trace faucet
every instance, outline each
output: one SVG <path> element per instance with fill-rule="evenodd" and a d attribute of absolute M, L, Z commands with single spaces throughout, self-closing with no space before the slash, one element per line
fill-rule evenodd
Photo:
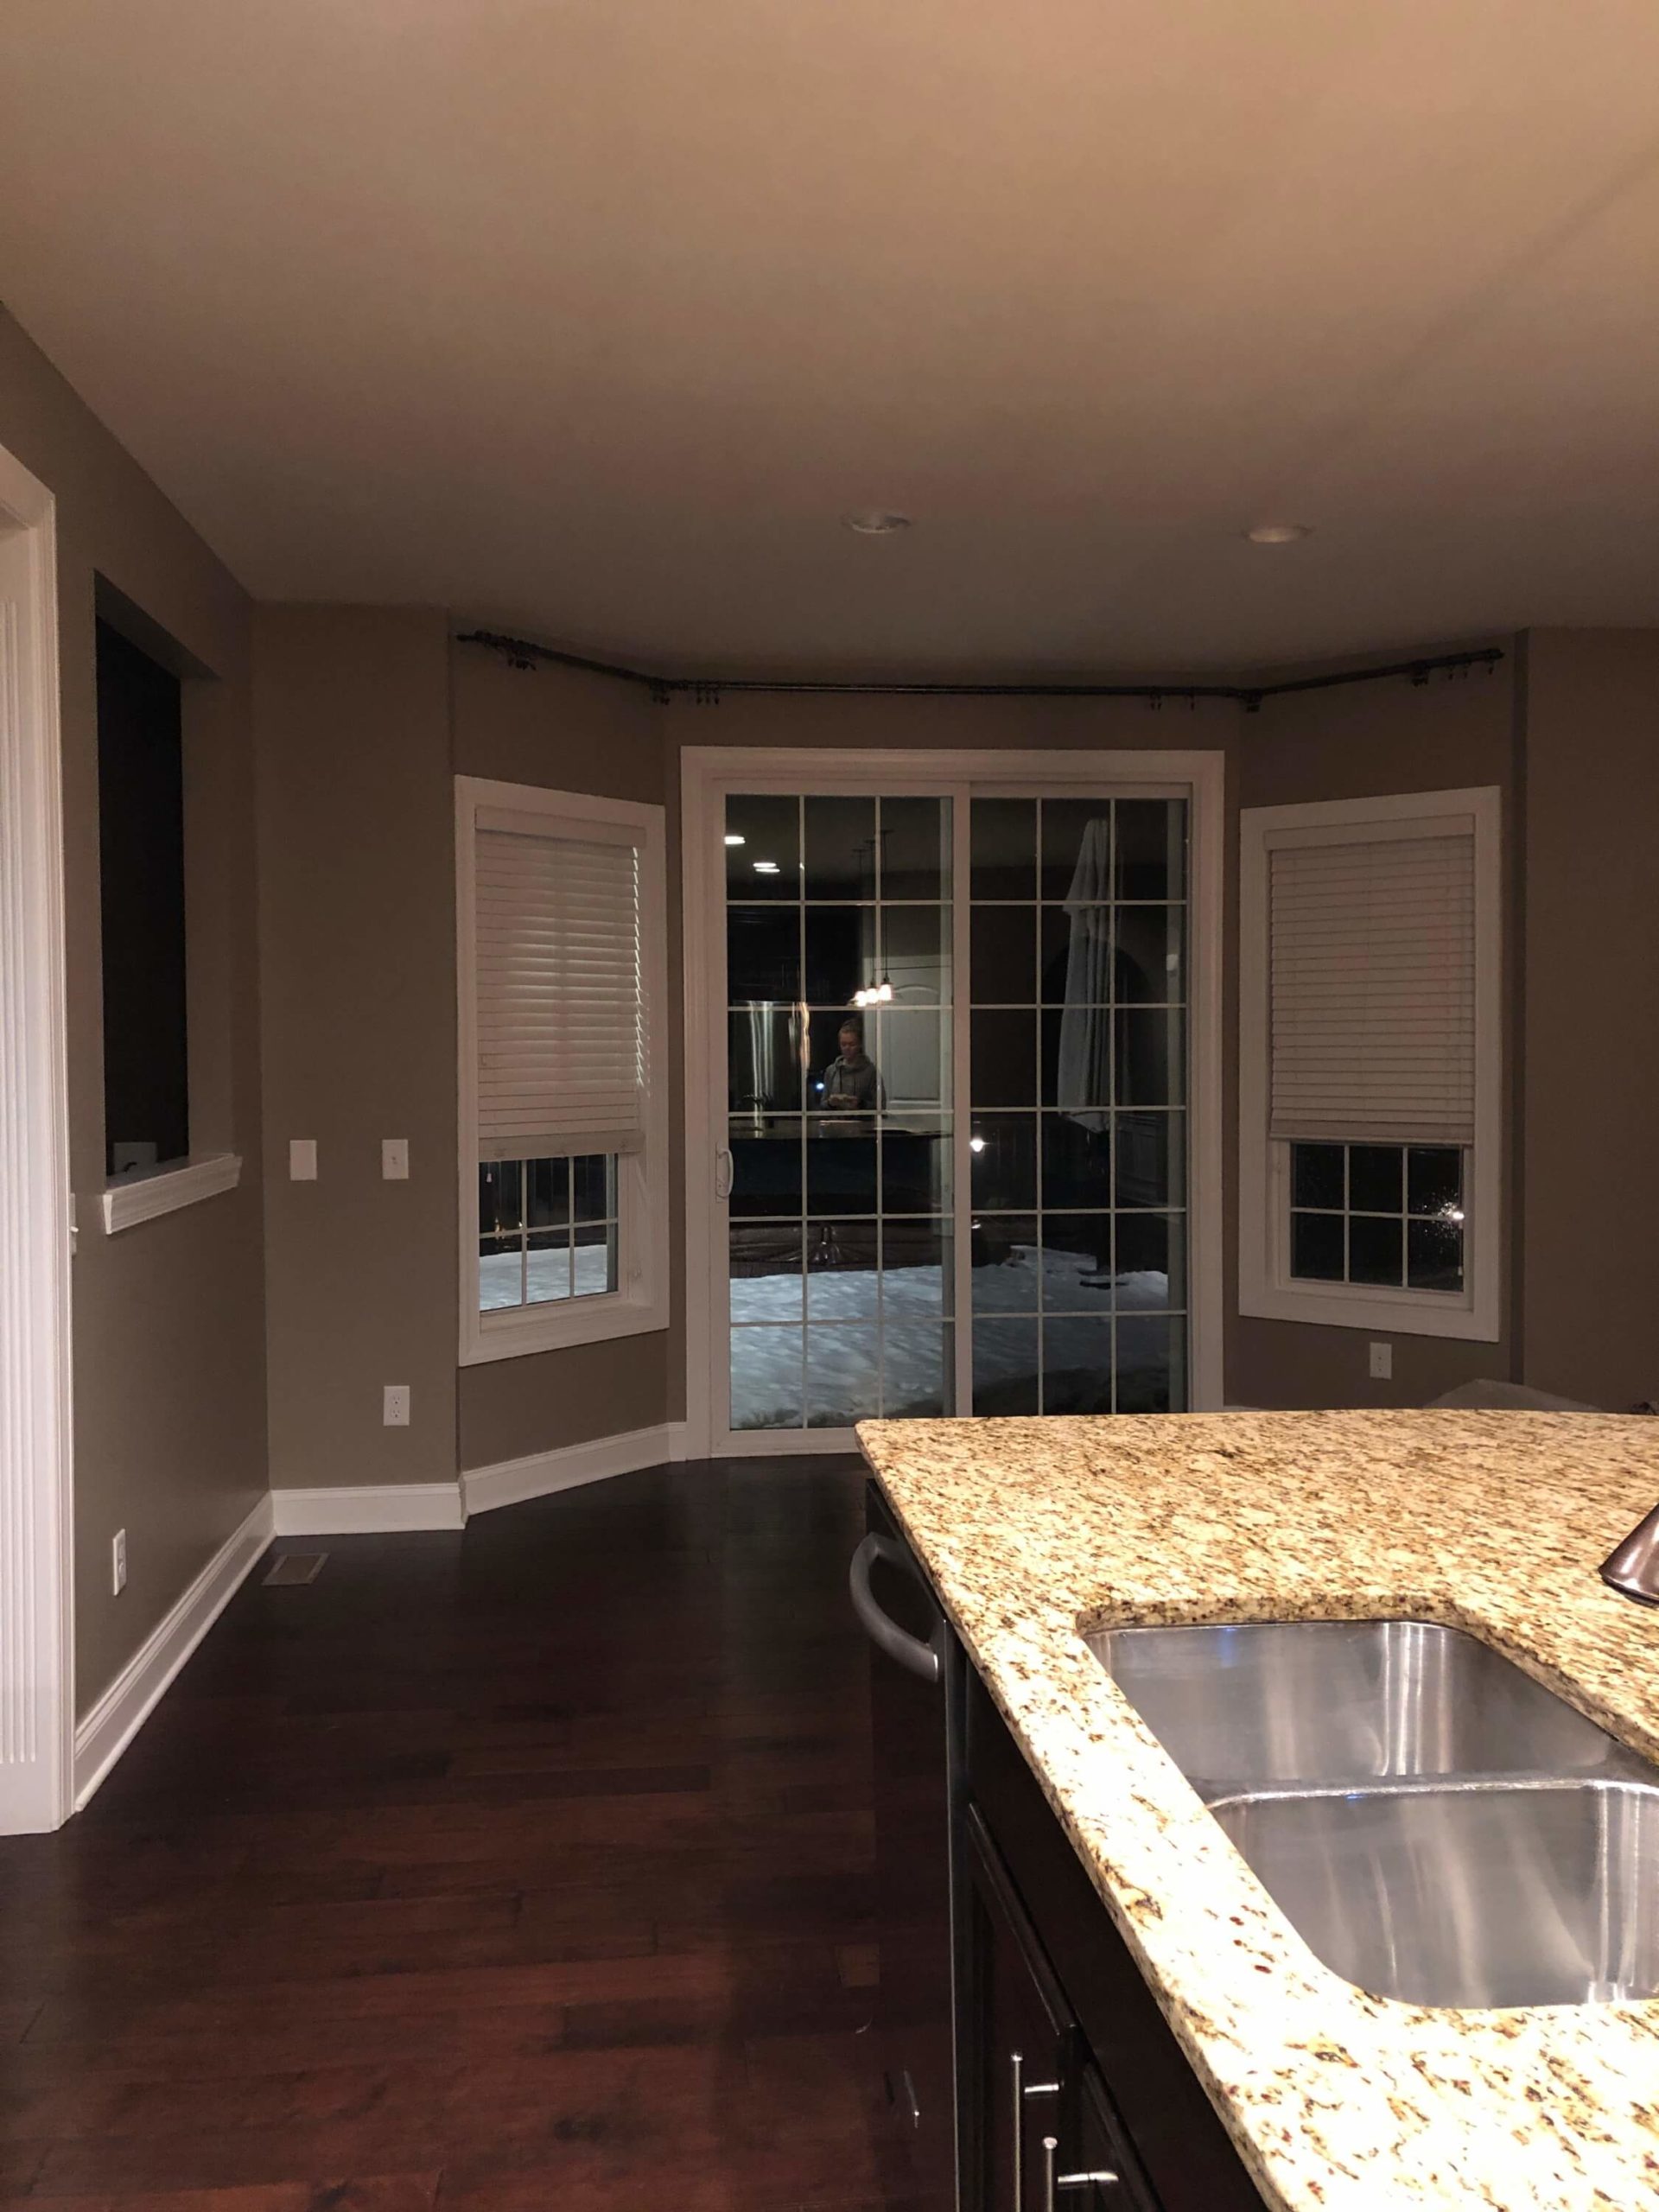
<path fill-rule="evenodd" d="M 1627 1535 L 1602 1563 L 1599 1571 L 1602 1580 L 1621 1594 L 1645 1605 L 1659 1606 L 1659 1503 Z"/>

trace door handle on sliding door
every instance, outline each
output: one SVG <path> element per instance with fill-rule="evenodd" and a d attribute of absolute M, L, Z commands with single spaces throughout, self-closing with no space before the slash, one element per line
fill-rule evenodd
<path fill-rule="evenodd" d="M 723 1201 L 730 1198 L 734 1184 L 734 1156 L 728 1147 L 722 1147 L 716 1149 L 715 1187 L 717 1199 Z"/>

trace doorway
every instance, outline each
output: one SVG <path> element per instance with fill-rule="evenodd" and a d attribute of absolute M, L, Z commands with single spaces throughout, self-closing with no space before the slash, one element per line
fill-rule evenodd
<path fill-rule="evenodd" d="M 1217 1045 L 1219 754 L 955 755 L 950 773 L 912 756 L 702 752 L 685 755 L 690 1448 L 724 1452 L 845 1448 L 861 1418 L 1177 1410 L 1219 1400 Z"/>

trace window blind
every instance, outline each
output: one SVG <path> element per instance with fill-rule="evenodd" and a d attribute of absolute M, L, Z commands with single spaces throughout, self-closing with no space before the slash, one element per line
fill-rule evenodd
<path fill-rule="evenodd" d="M 641 968 L 640 873 L 638 850 L 625 834 L 598 824 L 577 836 L 533 833 L 481 813 L 475 834 L 474 900 L 477 1122 L 480 1160 L 635 1152 L 643 1144 L 646 1058 Z"/>
<path fill-rule="evenodd" d="M 1270 939 L 1271 1134 L 1277 1138 L 1466 1143 L 1473 1139 L 1475 1096 L 1475 887 L 1473 827 L 1456 834 L 1393 836 L 1343 843 L 1285 844 L 1269 854 Z"/>

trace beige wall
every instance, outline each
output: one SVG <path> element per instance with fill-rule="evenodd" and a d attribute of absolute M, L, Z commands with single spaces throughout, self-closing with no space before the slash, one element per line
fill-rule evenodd
<path fill-rule="evenodd" d="M 457 1247 L 452 833 L 448 757 L 447 623 L 432 611 L 267 607 L 256 616 L 254 665 L 260 858 L 260 952 L 264 1024 L 266 1258 L 272 1486 L 286 1488 L 453 1481 L 454 1476 Z M 412 1420 L 407 1430 L 382 1425 L 382 1389 L 388 1382 L 410 1385 Z M 289 1140 L 316 1139 L 320 1175 L 314 1184 L 288 1179 Z M 409 1140 L 410 1179 L 381 1179 L 381 1140 Z"/>
<path fill-rule="evenodd" d="M 1369 683 L 1271 699 L 1242 723 L 1237 785 L 1239 804 L 1244 807 L 1344 799 L 1438 789 L 1497 785 L 1504 796 L 1505 943 L 1510 988 L 1506 1007 L 1505 1091 L 1511 1087 L 1515 1039 L 1516 933 L 1517 657 L 1515 640 L 1504 639 L 1505 658 L 1494 671 L 1413 685 L 1402 681 Z M 1229 1207 L 1229 1306 L 1234 1312 L 1227 1366 L 1230 1402 L 1285 1408 L 1421 1404 L 1446 1389 L 1478 1376 L 1510 1377 L 1513 1370 L 1509 1223 L 1503 1244 L 1505 1313 L 1503 1337 L 1494 1344 L 1395 1333 L 1391 1381 L 1370 1380 L 1367 1347 L 1377 1331 L 1321 1326 L 1236 1315 L 1236 1208 Z M 1226 1122 L 1236 1162 L 1236 949 L 1235 944 L 1228 1007 L 1230 1088 Z M 1505 1110 L 1505 1215 L 1513 1187 L 1513 1114 Z M 1230 864 L 1236 874 L 1236 824 L 1230 838 Z M 1230 891 L 1230 913 L 1236 918 L 1236 880 Z"/>
<path fill-rule="evenodd" d="M 1529 1382 L 1616 1410 L 1659 1396 L 1659 632 L 1541 631 L 1528 639 L 1524 931 L 1528 976 L 1522 1136 L 1525 1268 L 1520 1334 Z"/>
<path fill-rule="evenodd" d="M 232 578 L 7 315 L 0 311 L 0 441 L 56 494 L 59 545 L 71 1166 L 80 1233 L 73 1274 L 74 1502 L 77 1707 L 84 1713 L 253 1505 L 266 1484 L 252 765 L 249 728 L 249 604 Z M 181 662 L 209 672 L 186 684 L 192 1109 L 198 1149 L 239 1149 L 245 1161 L 241 1188 L 106 1238 L 98 1204 L 105 1183 L 94 609 L 100 575 L 181 649 Z M 119 1598 L 110 1590 L 110 1540 L 123 1527 L 128 1535 L 129 1581 Z"/>

